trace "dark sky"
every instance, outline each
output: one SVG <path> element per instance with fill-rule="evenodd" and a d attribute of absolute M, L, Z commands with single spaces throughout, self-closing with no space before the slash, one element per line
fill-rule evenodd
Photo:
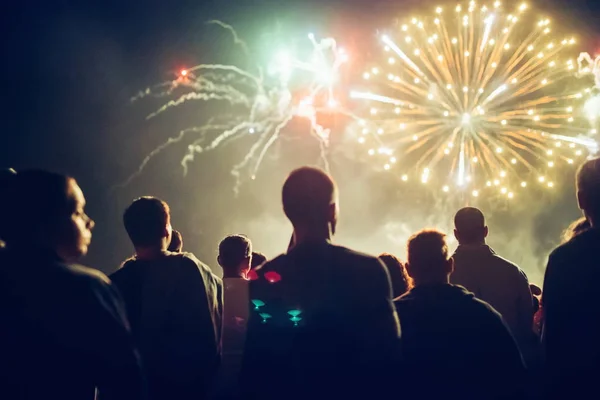
<path fill-rule="evenodd" d="M 199 162 L 190 176 L 183 178 L 179 162 L 183 150 L 177 149 L 154 164 L 127 189 L 111 193 L 108 189 L 133 172 L 146 153 L 174 132 L 178 122 L 167 120 L 152 125 L 143 119 L 155 104 L 132 105 L 128 100 L 141 89 L 172 77 L 172 72 L 182 67 L 212 60 L 227 52 L 231 43 L 222 38 L 216 41 L 204 23 L 208 20 L 219 19 L 235 26 L 252 46 L 266 31 L 277 28 L 302 36 L 310 31 L 358 46 L 369 41 L 376 28 L 390 26 L 394 18 L 423 5 L 423 1 L 345 0 L 276 1 L 272 0 L 156 1 L 25 1 L 3 5 L 0 24 L 2 47 L 1 97 L 2 143 L 0 147 L 0 166 L 41 167 L 69 173 L 78 179 L 88 199 L 90 213 L 97 221 L 94 243 L 86 263 L 105 271 L 114 270 L 120 260 L 132 251 L 121 226 L 120 215 L 126 204 L 134 197 L 145 194 L 156 194 L 168 200 L 173 209 L 175 226 L 183 230 L 186 247 L 214 266 L 214 250 L 220 237 L 234 229 L 244 231 L 245 222 L 254 223 L 248 214 L 268 214 L 278 227 L 286 225 L 278 210 L 278 187 L 288 169 L 277 169 L 263 177 L 263 184 L 244 190 L 240 198 L 233 199 L 228 171 L 237 154 L 212 156 Z M 592 0 L 544 1 L 538 4 L 576 29 L 587 40 L 589 52 L 598 44 L 600 4 Z M 247 231 L 265 231 L 258 242 L 272 254 L 288 241 L 278 229 L 249 227 Z M 572 203 L 567 214 L 574 215 Z M 270 244 L 267 233 L 275 236 Z M 425 2 L 434 7 L 437 2 Z"/>

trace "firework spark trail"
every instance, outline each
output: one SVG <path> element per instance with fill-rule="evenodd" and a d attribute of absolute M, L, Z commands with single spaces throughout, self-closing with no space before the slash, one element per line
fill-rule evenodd
<path fill-rule="evenodd" d="M 426 18 L 413 18 L 394 32 L 381 36 L 387 66 L 374 66 L 362 75 L 367 83 L 375 88 L 352 91 L 350 97 L 371 103 L 370 116 L 358 139 L 360 144 L 371 145 L 367 152 L 386 170 L 398 169 L 405 183 L 414 174 L 424 183 L 434 182 L 446 193 L 453 188 L 477 198 L 484 191 L 513 199 L 518 190 L 534 182 L 552 189 L 554 170 L 564 165 L 573 164 L 575 159 L 598 148 L 589 135 L 595 133 L 578 113 L 578 105 L 591 90 L 575 79 L 573 59 L 569 59 L 569 49 L 575 42 L 575 38 L 552 38 L 549 18 L 532 19 L 527 12 L 529 6 L 522 4 L 511 13 L 504 11 L 500 0 L 489 7 L 470 2 L 447 11 L 438 6 L 433 16 Z M 600 80 L 600 60 L 579 57 L 580 70 L 584 61 L 592 65 L 595 77 Z"/>
<path fill-rule="evenodd" d="M 348 55 L 330 38 L 316 40 L 313 34 L 309 34 L 310 52 L 303 57 L 297 57 L 286 51 L 281 51 L 265 69 L 269 72 L 265 78 L 262 67 L 257 67 L 254 73 L 235 65 L 215 64 L 203 64 L 181 71 L 177 79 L 148 88 L 134 97 L 132 102 L 148 96 L 161 97 L 172 97 L 166 103 L 149 115 L 147 119 L 155 118 L 169 110 L 194 101 L 224 103 L 228 105 L 228 114 L 234 116 L 225 122 L 215 125 L 210 121 L 205 125 L 182 131 L 178 136 L 168 139 L 149 154 L 135 172 L 121 186 L 128 184 L 135 178 L 140 175 L 151 159 L 173 144 L 182 141 L 188 132 L 197 132 L 202 135 L 191 143 L 181 162 L 184 174 L 188 173 L 190 162 L 194 161 L 195 155 L 214 150 L 234 140 L 255 137 L 249 150 L 241 162 L 234 166 L 231 172 L 237 181 L 234 188 L 236 194 L 243 179 L 243 170 L 250 165 L 249 176 L 254 179 L 266 154 L 294 118 L 304 118 L 310 121 L 310 132 L 319 142 L 324 165 L 328 167 L 325 149 L 328 145 L 329 131 L 317 122 L 316 114 L 325 107 L 330 112 L 342 111 L 334 95 L 334 87 L 340 67 L 347 61 Z M 231 26 L 219 21 L 208 21 L 231 33 L 235 45 L 239 46 L 246 55 L 250 55 L 248 47 Z M 201 144 L 206 140 L 211 140 L 207 146 Z"/>
<path fill-rule="evenodd" d="M 583 76 L 592 75 L 594 79 L 596 94 L 587 100 L 584 106 L 584 110 L 589 121 L 594 125 L 595 125 L 600 115 L 600 93 L 597 92 L 600 91 L 600 56 L 598 56 L 594 59 L 587 53 L 581 53 L 578 58 L 578 76 L 583 77 Z"/>

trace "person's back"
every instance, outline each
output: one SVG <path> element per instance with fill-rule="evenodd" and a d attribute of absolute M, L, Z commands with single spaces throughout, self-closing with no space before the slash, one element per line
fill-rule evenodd
<path fill-rule="evenodd" d="M 165 252 L 163 256 L 150 260 L 131 259 L 110 277 L 123 295 L 135 339 L 138 344 L 147 371 L 152 397 L 175 396 L 180 389 L 182 393 L 206 393 L 210 388 L 219 360 L 218 342 L 220 321 L 219 299 L 220 293 L 220 282 L 207 267 L 189 253 L 173 253 Z"/>
<path fill-rule="evenodd" d="M 124 224 L 136 251 L 136 256 L 126 261 L 120 269 L 110 276 L 122 294 L 148 377 L 148 384 L 152 399 L 205 398 L 210 390 L 217 370 L 219 359 L 220 318 L 222 289 L 220 280 L 202 263 L 189 253 L 172 253 L 166 250 L 171 240 L 171 231 L 169 207 L 164 201 L 151 197 L 142 197 L 134 201 L 124 213 Z"/>
<path fill-rule="evenodd" d="M 504 324 L 500 315 L 491 307 L 460 286 L 447 284 L 417 287 L 395 301 L 403 333 L 403 352 L 407 382 L 412 382 L 414 391 L 410 393 L 421 398 L 451 398 L 474 399 L 510 398 L 519 394 L 519 385 L 524 377 L 524 368 L 518 348 L 508 329 Z"/>
<path fill-rule="evenodd" d="M 393 309 L 387 272 L 378 259 L 324 242 L 299 244 L 288 253 L 268 262 L 257 270 L 258 278 L 250 283 L 251 312 L 247 338 L 245 363 L 252 365 L 242 373 L 244 380 L 242 386 L 255 398 L 325 398 L 335 396 L 340 398 L 384 390 L 385 378 L 393 375 L 399 342 L 396 317 Z M 387 368 L 390 375 L 384 375 Z"/>
<path fill-rule="evenodd" d="M 524 368 L 518 347 L 499 314 L 491 307 L 460 286 L 450 284 L 448 279 L 453 267 L 453 260 L 448 258 L 448 252 L 444 234 L 435 231 L 422 231 L 409 239 L 407 269 L 416 284 L 410 292 L 395 301 L 403 333 L 403 356 L 406 378 L 410 383 L 409 397 L 430 398 L 494 399 L 511 398 L 522 394 L 524 374 Z"/>
<path fill-rule="evenodd" d="M 459 246 L 453 256 L 454 262 L 454 271 L 450 277 L 450 282 L 464 287 L 480 299 L 491 305 L 494 309 L 500 313 L 517 341 L 528 362 L 533 366 L 538 362 L 539 349 L 533 331 L 533 299 L 529 286 L 529 282 L 524 272 L 515 264 L 497 255 L 486 243 L 488 232 L 483 213 L 475 208 L 467 207 L 458 211 L 455 216 L 455 235 L 459 242 Z"/>
<path fill-rule="evenodd" d="M 331 177 L 317 168 L 304 167 L 291 172 L 283 186 L 282 197 L 284 212 L 294 227 L 294 234 L 288 252 L 258 267 L 252 275 L 250 285 L 250 312 L 240 386 L 245 398 L 266 400 L 275 399 L 375 398 L 390 394 L 397 384 L 396 372 L 400 331 L 396 313 L 391 300 L 391 286 L 386 268 L 377 258 L 365 255 L 331 244 L 331 237 L 336 231 L 338 211 L 337 189 Z"/>
<path fill-rule="evenodd" d="M 493 306 L 502 316 L 504 320 L 514 334 L 518 336 L 524 332 L 531 333 L 531 323 L 533 316 L 533 302 L 526 275 L 517 265 L 499 256 L 487 245 L 476 246 L 460 245 L 453 256 L 456 268 L 450 278 L 451 283 L 462 286 L 474 293 L 476 297 Z"/>

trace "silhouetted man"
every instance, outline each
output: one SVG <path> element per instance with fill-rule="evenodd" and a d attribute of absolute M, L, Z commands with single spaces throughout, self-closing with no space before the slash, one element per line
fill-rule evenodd
<path fill-rule="evenodd" d="M 403 335 L 404 374 L 408 384 L 402 389 L 407 398 L 434 399 L 443 398 L 478 399 L 509 399 L 521 394 L 524 368 L 518 347 L 501 317 L 494 309 L 463 288 L 449 283 L 449 277 L 453 270 L 453 260 L 449 258 L 445 235 L 437 231 L 422 231 L 412 236 L 408 242 L 408 261 L 406 267 L 414 282 L 412 290 L 395 301 L 401 323 Z"/>
<path fill-rule="evenodd" d="M 103 273 L 77 264 L 77 260 L 86 254 L 92 238 L 93 221 L 85 212 L 85 196 L 76 181 L 71 177 L 44 171 L 20 171 L 11 184 L 11 189 L 2 204 L 4 235 L 7 247 L 0 252 L 0 372 L 0 399 L 26 400 L 52 399 L 69 400 L 94 400 L 96 387 L 102 399 L 123 400 L 145 400 L 141 368 L 121 299 L 113 285 Z"/>
<path fill-rule="evenodd" d="M 474 293 L 476 297 L 488 303 L 501 314 L 516 340 L 527 362 L 533 365 L 537 359 L 539 352 L 539 342 L 535 337 L 533 330 L 533 298 L 531 293 L 527 276 L 517 265 L 499 256 L 486 243 L 488 232 L 483 213 L 478 208 L 466 207 L 457 212 L 454 219 L 455 227 L 454 233 L 459 245 L 453 256 L 454 262 L 454 271 L 450 278 L 452 283 L 463 286 L 468 290 Z"/>
<path fill-rule="evenodd" d="M 555 249 L 550 255 L 546 271 L 542 299 L 544 313 L 543 340 L 547 366 L 547 396 L 554 398 L 593 398 L 598 396 L 600 392 L 597 381 L 600 373 L 600 299 L 599 291 L 600 277 L 600 232 L 598 228 L 600 221 L 600 159 L 592 159 L 583 164 L 578 171 L 576 180 L 578 205 L 592 227 L 574 236 L 571 240 Z"/>
<path fill-rule="evenodd" d="M 172 253 L 166 250 L 171 240 L 171 228 L 169 208 L 165 202 L 153 197 L 143 197 L 134 201 L 124 213 L 124 225 L 135 248 L 136 256 L 125 262 L 121 269 L 112 275 L 112 279 L 122 293 L 135 337 L 138 343 L 147 372 L 151 396 L 155 399 L 204 399 L 211 388 L 219 363 L 220 313 L 220 280 L 208 268 L 190 253 Z"/>
<path fill-rule="evenodd" d="M 219 253 L 217 261 L 223 270 L 223 304 L 222 359 L 219 394 L 225 398 L 234 397 L 238 391 L 238 383 L 249 311 L 248 306 L 249 302 L 247 273 L 249 272 L 252 260 L 252 243 L 247 237 L 240 235 L 231 235 L 222 240 L 219 246 Z"/>
<path fill-rule="evenodd" d="M 394 371 L 400 334 L 398 320 L 391 299 L 391 290 L 387 270 L 378 259 L 330 243 L 337 225 L 338 205 L 337 189 L 331 177 L 319 169 L 304 167 L 293 171 L 288 177 L 282 189 L 283 210 L 294 227 L 294 246 L 288 252 L 257 268 L 257 278 L 250 283 L 251 309 L 242 374 L 242 388 L 247 399 L 299 399 L 376 398 L 397 389 L 397 376 Z"/>

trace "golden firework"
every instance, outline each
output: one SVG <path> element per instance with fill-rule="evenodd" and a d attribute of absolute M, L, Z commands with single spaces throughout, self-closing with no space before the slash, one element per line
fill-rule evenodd
<path fill-rule="evenodd" d="M 517 191 L 535 184 L 550 188 L 555 187 L 553 170 L 564 165 L 570 165 L 597 147 L 586 120 L 577 113 L 584 98 L 591 90 L 580 87 L 585 83 L 576 78 L 576 62 L 573 56 L 575 37 L 553 37 L 550 18 L 536 18 L 528 12 L 528 6 L 522 3 L 511 13 L 505 12 L 500 1 L 484 6 L 472 1 L 466 5 L 458 5 L 450 9 L 437 7 L 434 14 L 425 18 L 414 17 L 399 26 L 396 32 L 381 36 L 381 43 L 384 51 L 384 64 L 373 66 L 362 75 L 369 88 L 377 87 L 377 91 L 353 91 L 350 97 L 370 101 L 370 116 L 360 121 L 361 129 L 358 140 L 386 171 L 397 171 L 403 182 L 417 179 L 421 182 L 437 185 L 444 193 L 457 188 L 475 197 L 493 191 L 509 199 L 514 197 Z"/>

